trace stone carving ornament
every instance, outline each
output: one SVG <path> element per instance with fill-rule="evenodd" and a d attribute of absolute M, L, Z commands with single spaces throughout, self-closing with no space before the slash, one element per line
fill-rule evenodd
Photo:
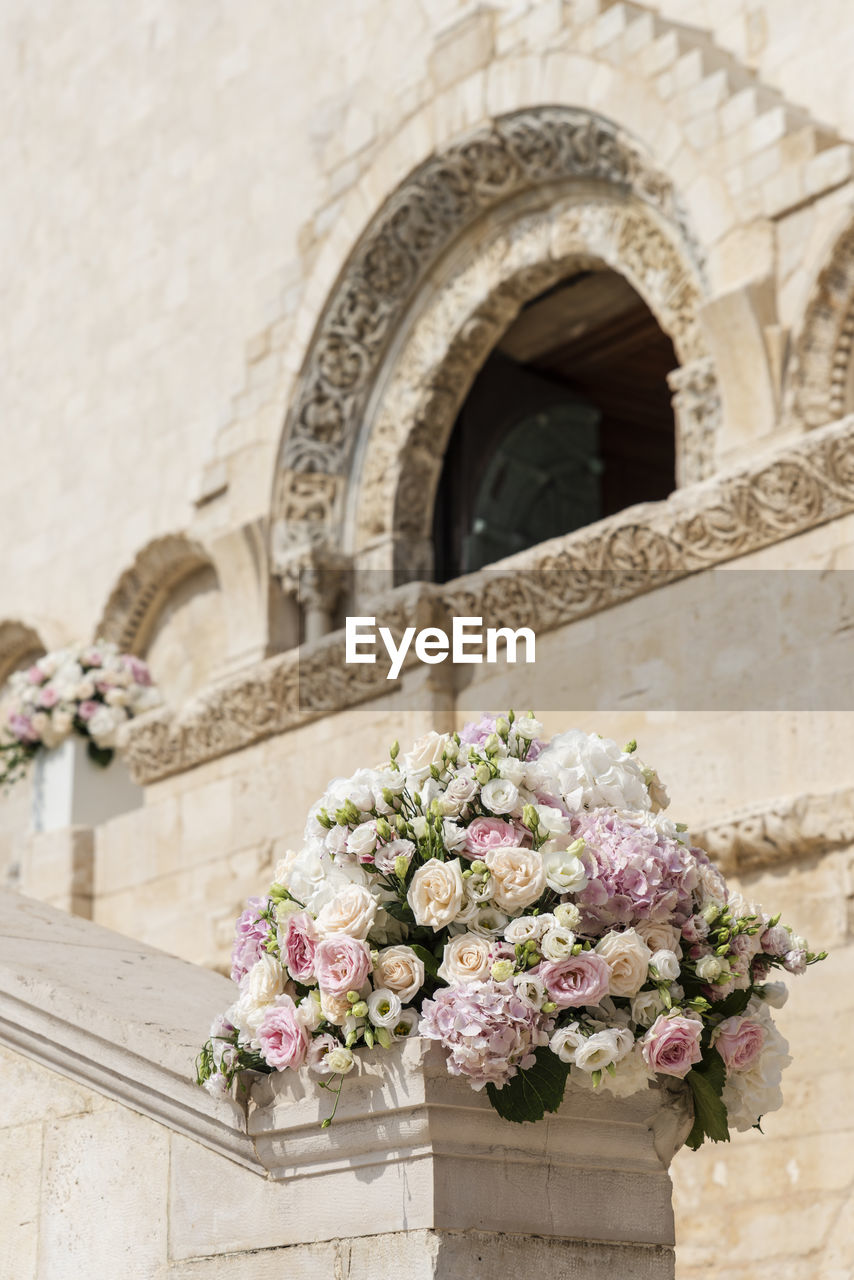
<path fill-rule="evenodd" d="M 151 627 L 168 593 L 183 579 L 196 570 L 211 564 L 210 558 L 202 546 L 179 533 L 158 538 L 145 546 L 128 569 L 120 577 L 106 604 L 94 636 L 113 641 L 125 652 L 142 652 Z"/>
<path fill-rule="evenodd" d="M 376 608 L 377 617 L 398 636 L 425 600 L 429 609 L 482 617 L 484 626 L 529 625 L 534 618 L 540 634 L 684 576 L 758 550 L 854 511 L 854 416 L 808 434 L 788 447 L 732 472 L 675 493 L 666 501 L 636 507 L 514 557 L 494 568 L 447 585 L 415 584 L 394 589 Z M 143 784 L 177 773 L 313 719 L 389 693 L 384 665 L 347 665 L 344 661 L 344 636 L 337 632 L 314 644 L 275 657 L 217 685 L 177 712 L 165 708 L 127 724 L 122 741 L 135 779 Z"/>
<path fill-rule="evenodd" d="M 838 418 L 850 407 L 849 389 L 854 331 L 854 224 L 839 236 L 826 267 L 820 272 L 807 306 L 802 327 L 795 344 L 786 394 L 786 417 L 790 426 L 810 429 Z"/>
<path fill-rule="evenodd" d="M 704 356 L 695 320 L 702 279 L 702 260 L 670 181 L 650 163 L 634 140 L 610 121 L 580 109 L 542 106 L 501 117 L 430 156 L 385 202 L 358 243 L 321 316 L 303 368 L 282 440 L 273 496 L 272 540 L 274 564 L 287 560 L 289 546 L 339 540 L 355 446 L 383 363 L 421 283 L 457 239 L 482 216 L 540 190 L 561 193 L 570 185 L 651 211 L 656 218 L 621 224 L 622 243 L 615 256 L 635 263 L 638 273 L 647 279 L 671 271 L 674 258 L 680 263 L 678 286 L 670 290 L 662 325 L 693 357 Z M 506 294 L 462 326 L 468 366 L 462 369 L 459 356 L 435 378 L 435 394 L 446 406 L 457 405 L 489 347 L 514 314 Z M 396 504 L 401 513 L 408 509 L 407 494 L 424 490 L 416 456 Z M 516 309 L 537 289 L 536 263 L 523 285 L 516 281 Z M 539 274 L 546 280 L 554 266 L 547 249 Z"/>

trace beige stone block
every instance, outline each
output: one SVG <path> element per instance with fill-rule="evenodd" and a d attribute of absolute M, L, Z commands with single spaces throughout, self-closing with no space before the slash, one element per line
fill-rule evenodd
<path fill-rule="evenodd" d="M 43 1137 L 41 1123 L 23 1124 L 0 1131 L 0 1274 L 20 1280 L 35 1280 L 38 1274 L 38 1257 L 39 1203 Z"/>
<path fill-rule="evenodd" d="M 154 1275 L 167 1264 L 166 1235 L 169 1156 L 167 1130 L 129 1111 L 116 1107 L 89 1116 L 60 1119 L 45 1125 L 43 1178 L 39 1210 L 39 1273 L 54 1280 L 79 1280 L 80 1275 Z"/>
<path fill-rule="evenodd" d="M 643 75 L 649 77 L 665 70 L 672 65 L 681 54 L 682 50 L 678 37 L 674 31 L 668 31 L 643 49 L 640 54 L 640 68 Z"/>
<path fill-rule="evenodd" d="M 430 72 L 436 85 L 440 90 L 489 64 L 494 46 L 495 15 L 491 8 L 483 7 L 476 10 L 440 34 L 429 57 Z"/>
<path fill-rule="evenodd" d="M 93 1096 L 89 1091 L 61 1076 L 4 1048 L 0 1048 L 0 1077 L 3 1081 L 3 1089 L 0 1098 L 0 1130 L 21 1126 L 34 1126 L 43 1121 L 88 1112 L 93 1109 Z"/>
<path fill-rule="evenodd" d="M 815 195 L 828 189 L 848 182 L 854 175 L 854 149 L 846 142 L 820 152 L 809 160 L 805 176 L 805 187 L 808 195 Z"/>
<path fill-rule="evenodd" d="M 786 169 L 763 183 L 761 193 L 763 213 L 769 217 L 778 216 L 786 210 L 800 203 L 805 194 L 804 175 L 803 168 L 799 166 Z"/>

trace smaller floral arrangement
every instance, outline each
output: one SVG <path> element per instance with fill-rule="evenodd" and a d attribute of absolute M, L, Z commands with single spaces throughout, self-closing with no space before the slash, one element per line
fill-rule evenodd
<path fill-rule="evenodd" d="M 771 981 L 772 973 L 800 974 L 820 959 L 794 931 L 734 890 L 683 826 L 664 815 L 669 798 L 655 770 L 638 760 L 634 740 L 621 750 L 615 742 L 572 729 L 546 741 L 533 713 L 517 719 L 512 712 L 467 725 L 461 734 L 429 733 L 403 755 L 395 742 L 386 763 L 334 780 L 309 813 L 303 845 L 282 861 L 267 895 L 250 899 L 237 924 L 232 960 L 235 1001 L 216 1021 L 197 1061 L 197 1081 L 214 1094 L 233 1089 L 242 1072 L 308 1068 L 327 1089 L 358 1067 L 359 1056 L 417 1033 L 442 1045 L 450 1074 L 465 1077 L 507 1121 L 536 1121 L 559 1107 L 567 1084 L 626 1097 L 663 1081 L 682 1082 L 695 1110 L 688 1146 L 728 1140 L 730 1129 L 748 1130 L 781 1104 L 780 1073 L 791 1059 L 771 1014 L 787 997 L 784 983 Z"/>
<path fill-rule="evenodd" d="M 120 652 L 114 642 L 98 641 L 91 645 L 70 647 L 46 654 L 25 671 L 16 672 L 10 677 L 3 701 L 7 710 L 4 741 L 0 741 L 0 783 L 8 786 L 22 776 L 33 757 L 41 750 L 56 748 L 74 732 L 87 740 L 89 757 L 105 767 L 113 757 L 119 728 L 129 719 L 160 704 L 161 700 L 146 662 L 134 655 Z"/>

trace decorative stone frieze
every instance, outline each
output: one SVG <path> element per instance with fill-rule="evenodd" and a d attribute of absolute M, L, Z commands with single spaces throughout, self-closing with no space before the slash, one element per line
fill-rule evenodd
<path fill-rule="evenodd" d="M 648 591 L 661 584 L 756 551 L 854 511 L 854 416 L 806 435 L 788 448 L 771 452 L 746 466 L 676 493 L 664 502 L 641 505 L 506 560 L 489 570 L 445 585 L 413 584 L 392 590 L 381 602 L 384 623 L 398 637 L 422 597 L 455 614 L 481 616 L 484 626 L 529 625 L 533 617 L 542 633 Z M 278 655 L 210 688 L 178 712 L 163 708 L 131 722 L 121 731 L 131 773 L 140 783 L 151 783 L 313 719 L 388 692 L 384 665 L 345 665 L 343 633 L 333 634 L 296 652 Z"/>
<path fill-rule="evenodd" d="M 724 821 L 692 833 L 698 844 L 705 848 L 727 875 L 761 870 L 791 861 L 813 858 L 854 844 L 854 788 L 820 795 L 804 795 L 787 797 L 733 814 Z"/>

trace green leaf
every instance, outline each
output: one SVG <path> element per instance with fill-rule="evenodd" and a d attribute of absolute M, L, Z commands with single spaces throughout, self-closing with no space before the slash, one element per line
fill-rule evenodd
<path fill-rule="evenodd" d="M 391 916 L 398 921 L 410 923 L 414 922 L 414 917 L 408 903 L 397 901 L 390 901 L 383 903 L 383 909 Z"/>
<path fill-rule="evenodd" d="M 751 997 L 750 989 L 734 991 L 722 1001 L 717 1001 L 712 1004 L 712 1011 L 723 1019 L 742 1014 L 746 1009 Z"/>
<path fill-rule="evenodd" d="M 716 1142 L 730 1141 L 726 1108 L 721 1097 L 726 1075 L 724 1063 L 717 1050 L 708 1051 L 700 1065 L 689 1072 L 686 1079 L 692 1091 L 694 1106 L 694 1124 L 686 1140 L 686 1145 L 693 1150 L 699 1149 L 706 1137 Z"/>
<path fill-rule="evenodd" d="M 535 1051 L 535 1065 L 529 1069 L 518 1071 L 515 1077 L 500 1089 L 491 1084 L 486 1085 L 487 1095 L 492 1106 L 504 1119 L 517 1123 L 538 1121 L 542 1119 L 546 1111 L 555 1112 L 562 1102 L 570 1064 L 565 1064 L 546 1046 L 542 1046 Z"/>
<path fill-rule="evenodd" d="M 111 748 L 100 748 L 91 738 L 87 743 L 87 755 L 94 763 L 105 769 L 112 761 L 115 751 Z"/>
<path fill-rule="evenodd" d="M 426 973 L 436 978 L 439 966 L 439 962 L 434 954 L 424 947 L 418 944 L 410 943 L 410 947 L 424 964 Z"/>

